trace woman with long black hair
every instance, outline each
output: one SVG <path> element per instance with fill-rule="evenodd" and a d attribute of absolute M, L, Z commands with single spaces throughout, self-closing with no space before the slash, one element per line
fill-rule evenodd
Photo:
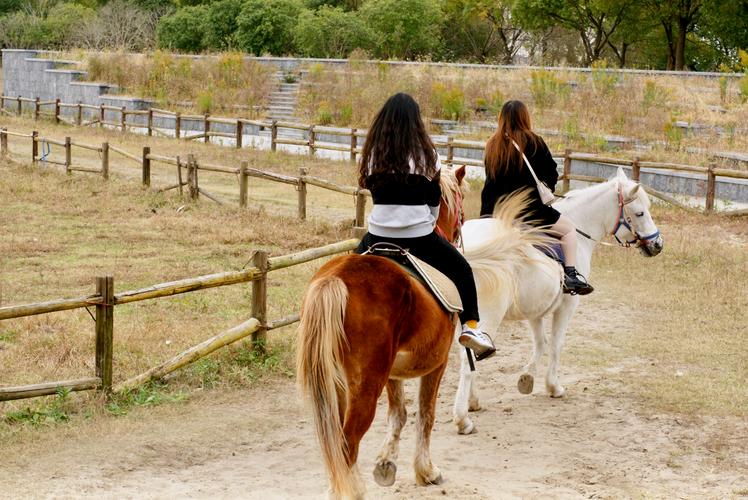
<path fill-rule="evenodd" d="M 412 97 L 402 92 L 389 98 L 373 120 L 363 148 L 359 170 L 359 185 L 372 191 L 373 207 L 368 219 L 368 231 L 362 239 L 357 252 L 362 253 L 375 243 L 388 242 L 407 249 L 414 255 L 442 272 L 454 282 L 459 292 L 465 310 L 459 315 L 463 326 L 459 340 L 462 345 L 471 348 L 479 361 L 495 354 L 495 348 L 489 336 L 477 328 L 479 319 L 475 283 L 470 266 L 458 250 L 435 232 L 441 197 L 439 179 L 441 164 L 438 155 L 422 121 L 418 105 Z"/>
<path fill-rule="evenodd" d="M 557 165 L 543 139 L 532 131 L 529 111 L 522 102 L 514 100 L 505 103 L 499 115 L 498 129 L 486 144 L 484 159 L 486 179 L 481 195 L 481 216 L 492 214 L 496 203 L 500 198 L 519 190 L 529 189 L 531 198 L 530 205 L 524 216 L 527 223 L 548 228 L 550 233 L 559 237 L 564 256 L 564 292 L 584 295 L 595 290 L 575 268 L 577 235 L 574 223 L 551 206 L 545 205 L 542 201 L 535 181 L 523 158 L 524 154 L 539 180 L 543 182 L 553 191 L 558 179 Z"/>

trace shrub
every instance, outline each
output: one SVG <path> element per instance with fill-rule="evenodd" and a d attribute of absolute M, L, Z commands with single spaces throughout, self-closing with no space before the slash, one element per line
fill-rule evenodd
<path fill-rule="evenodd" d="M 33 14 L 19 11 L 0 18 L 0 46 L 11 48 L 44 48 L 48 49 L 67 48 L 74 44 L 75 36 L 82 28 L 84 24 L 94 16 L 94 10 L 78 4 L 64 3 L 53 7 L 45 14 Z"/>
<path fill-rule="evenodd" d="M 80 32 L 78 38 L 82 45 L 95 49 L 114 49 L 132 51 L 137 51 L 154 47 L 156 40 L 156 26 L 158 22 L 159 11 L 142 8 L 133 3 L 123 0 L 112 0 L 98 10 L 95 17 L 89 20 Z"/>
<path fill-rule="evenodd" d="M 601 94 L 606 95 L 612 93 L 619 81 L 619 77 L 617 72 L 608 71 L 608 66 L 607 61 L 603 60 L 592 62 L 592 70 L 591 74 L 594 90 Z"/>
<path fill-rule="evenodd" d="M 370 45 L 373 35 L 361 18 L 356 12 L 347 12 L 338 7 L 323 6 L 316 12 L 305 10 L 300 14 L 294 37 L 295 43 L 301 53 L 306 56 L 315 57 L 345 58 L 355 49 Z"/>
<path fill-rule="evenodd" d="M 209 5 L 206 26 L 204 43 L 207 48 L 212 49 L 223 50 L 235 47 L 235 33 L 238 27 L 237 20 L 242 8 L 242 4 L 241 0 L 222 0 Z"/>
<path fill-rule="evenodd" d="M 531 81 L 530 90 L 536 105 L 540 108 L 546 108 L 552 106 L 557 102 L 566 98 L 569 93 L 569 89 L 566 84 L 551 72 L 544 70 L 539 70 L 531 72 Z"/>
<path fill-rule="evenodd" d="M 439 34 L 441 21 L 443 16 L 439 2 L 435 0 L 368 0 L 361 8 L 359 12 L 366 24 L 372 29 L 374 36 L 367 48 L 377 57 L 385 59 L 389 58 L 412 59 L 429 53 L 436 49 L 440 42 Z"/>
<path fill-rule="evenodd" d="M 213 107 L 213 95 L 211 90 L 206 90 L 201 92 L 197 95 L 196 102 L 196 107 L 199 113 L 203 114 L 210 113 Z"/>
<path fill-rule="evenodd" d="M 435 83 L 432 87 L 432 100 L 437 108 L 437 112 L 441 118 L 453 120 L 459 120 L 464 118 L 467 114 L 467 109 L 465 103 L 465 98 L 463 90 L 459 86 L 453 85 L 447 86 L 441 83 Z"/>
<path fill-rule="evenodd" d="M 319 106 L 316 117 L 316 123 L 323 125 L 327 125 L 331 124 L 333 120 L 333 115 L 329 103 L 325 102 L 321 102 Z"/>
<path fill-rule="evenodd" d="M 182 8 L 170 15 L 162 17 L 158 24 L 156 32 L 158 47 L 185 52 L 200 52 L 205 49 L 206 21 L 208 13 L 208 7 L 203 5 Z"/>
<path fill-rule="evenodd" d="M 258 55 L 269 53 L 273 55 L 283 55 L 294 52 L 293 35 L 300 14 L 303 8 L 299 0 L 246 0 L 237 21 L 236 41 L 238 46 L 248 52 Z"/>

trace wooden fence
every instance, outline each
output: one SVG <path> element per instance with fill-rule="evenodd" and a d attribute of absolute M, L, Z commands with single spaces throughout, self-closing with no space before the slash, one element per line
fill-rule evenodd
<path fill-rule="evenodd" d="M 371 196 L 369 191 L 358 187 L 343 185 L 307 174 L 306 169 L 301 168 L 297 177 L 250 168 L 247 161 L 242 161 L 238 167 L 233 167 L 205 162 L 200 162 L 191 154 L 185 159 L 155 154 L 150 146 L 144 146 L 139 154 L 134 154 L 123 149 L 112 146 L 105 142 L 98 146 L 77 142 L 66 136 L 63 140 L 40 136 L 38 132 L 24 133 L 12 131 L 2 128 L 0 132 L 0 156 L 7 158 L 10 154 L 8 137 L 16 137 L 28 140 L 31 148 L 29 159 L 33 165 L 42 162 L 63 166 L 68 175 L 75 171 L 100 174 L 106 181 L 109 177 L 110 154 L 118 154 L 140 165 L 142 172 L 142 185 L 149 188 L 151 184 L 151 170 L 154 163 L 159 162 L 176 167 L 175 183 L 159 189 L 160 192 L 176 189 L 183 195 L 185 186 L 190 199 L 196 200 L 202 195 L 217 203 L 222 204 L 219 198 L 199 185 L 199 170 L 238 176 L 239 202 L 240 207 L 246 207 L 248 202 L 248 179 L 252 177 L 295 186 L 298 193 L 298 217 L 303 220 L 307 217 L 307 186 L 312 185 L 328 190 L 354 196 L 355 206 L 354 227 L 363 227 L 365 215 L 367 197 Z M 73 164 L 73 147 L 98 152 L 101 157 L 101 168 L 93 168 Z M 64 161 L 47 160 L 40 152 L 40 146 L 47 143 L 64 147 Z"/>
<path fill-rule="evenodd" d="M 298 321 L 298 314 L 267 322 L 267 275 L 271 272 L 352 250 L 358 245 L 357 238 L 340 242 L 291 254 L 269 258 L 266 252 L 258 251 L 253 254 L 253 267 L 237 271 L 230 271 L 157 284 L 139 289 L 115 293 L 113 278 L 109 276 L 96 278 L 95 292 L 88 296 L 12 306 L 0 307 L 0 320 L 15 318 L 90 307 L 95 307 L 95 376 L 77 379 L 48 382 L 38 384 L 12 387 L 0 387 L 0 401 L 28 398 L 53 394 L 62 389 L 71 391 L 100 390 L 107 394 L 113 391 L 125 391 L 152 380 L 156 380 L 226 345 L 251 335 L 254 342 L 265 340 L 266 332 Z M 252 281 L 252 299 L 250 319 L 195 346 L 156 367 L 113 386 L 114 318 L 115 308 L 124 304 Z"/>

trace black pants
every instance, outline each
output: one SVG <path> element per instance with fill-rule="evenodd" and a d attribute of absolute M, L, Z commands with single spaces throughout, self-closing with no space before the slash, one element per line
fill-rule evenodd
<path fill-rule="evenodd" d="M 367 232 L 355 252 L 360 254 L 366 251 L 370 245 L 380 242 L 387 242 L 395 244 L 409 250 L 412 254 L 440 271 L 453 281 L 457 288 L 463 304 L 463 311 L 460 315 L 460 319 L 463 324 L 470 320 L 479 320 L 476 287 L 471 267 L 460 252 L 452 245 L 434 232 L 426 236 L 414 238 L 388 238 L 373 235 Z"/>

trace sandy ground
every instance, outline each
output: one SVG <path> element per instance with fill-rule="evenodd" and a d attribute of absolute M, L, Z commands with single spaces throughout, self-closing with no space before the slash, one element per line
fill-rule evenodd
<path fill-rule="evenodd" d="M 515 378 L 531 346 L 521 324 L 513 324 L 503 333 L 501 354 L 478 365 L 483 375 L 480 385 L 483 409 L 473 414 L 478 432 L 468 436 L 458 436 L 451 421 L 451 406 L 456 384 L 457 363 L 455 353 L 441 391 L 432 449 L 433 462 L 441 468 L 446 483 L 426 488 L 416 486 L 411 464 L 415 438 L 413 397 L 418 383 L 408 382 L 409 420 L 403 435 L 397 482 L 389 489 L 376 486 L 370 473 L 384 433 L 384 401 L 380 401 L 376 421 L 363 441 L 360 462 L 370 498 L 619 498 L 623 497 L 718 498 L 748 496 L 748 424 L 731 419 L 696 419 L 647 413 L 625 390 L 625 385 L 605 377 L 620 367 L 589 369 L 562 365 L 562 380 L 568 391 L 564 399 L 549 399 L 542 391 L 542 379 L 531 396 L 521 396 L 515 389 Z M 190 402 L 136 410 L 126 417 L 98 419 L 91 423 L 44 433 L 34 442 L 7 448 L 0 466 L 0 498 L 325 498 L 326 481 L 308 414 L 299 403 L 292 380 L 278 379 L 246 391 L 212 391 L 193 395 Z M 607 313 L 592 316 L 593 305 L 580 308 L 569 342 L 584 345 L 592 343 L 591 329 L 612 329 L 620 316 L 628 313 L 619 306 L 596 298 L 593 309 Z"/>

